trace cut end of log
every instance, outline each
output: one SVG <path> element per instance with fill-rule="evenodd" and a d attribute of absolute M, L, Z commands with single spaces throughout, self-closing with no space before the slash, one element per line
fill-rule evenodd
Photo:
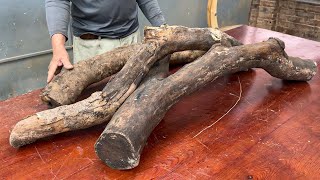
<path fill-rule="evenodd" d="M 105 133 L 100 136 L 95 145 L 95 151 L 97 155 L 105 164 L 114 169 L 123 170 L 133 169 L 134 168 L 138 166 L 140 159 L 140 154 L 135 152 L 133 145 L 129 139 L 123 135 L 118 133 Z"/>

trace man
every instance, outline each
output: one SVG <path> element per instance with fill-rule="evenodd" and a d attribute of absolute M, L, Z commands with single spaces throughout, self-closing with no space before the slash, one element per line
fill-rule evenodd
<path fill-rule="evenodd" d="M 49 68 L 47 82 L 52 80 L 57 69 L 63 67 L 67 69 L 72 69 L 73 67 L 70 62 L 69 57 L 64 45 L 68 38 L 68 26 L 70 17 L 70 8 L 71 10 L 72 24 L 74 39 L 73 45 L 74 63 L 84 60 L 117 47 L 138 42 L 138 29 L 139 25 L 138 20 L 138 13 L 137 4 L 153 26 L 160 26 L 166 23 L 158 4 L 157 0 L 46 0 L 45 4 L 46 10 L 46 15 L 48 27 L 51 38 L 53 53 L 53 57 L 50 63 Z M 70 6 L 70 1 L 72 2 Z"/>

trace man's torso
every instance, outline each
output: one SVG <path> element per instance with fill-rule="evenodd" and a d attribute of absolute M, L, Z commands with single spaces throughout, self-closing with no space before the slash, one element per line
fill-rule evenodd
<path fill-rule="evenodd" d="M 115 38 L 124 37 L 134 32 L 138 29 L 138 10 L 136 0 L 71 0 L 72 4 L 71 8 L 72 22 L 73 31 L 75 36 L 79 36 L 84 33 L 92 33 L 97 35 L 104 36 L 111 38 Z"/>

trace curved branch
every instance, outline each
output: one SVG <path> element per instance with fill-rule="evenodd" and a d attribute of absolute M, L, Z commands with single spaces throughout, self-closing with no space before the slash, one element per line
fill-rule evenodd
<path fill-rule="evenodd" d="M 221 31 L 216 29 L 200 28 L 188 28 L 180 26 L 172 26 L 168 27 L 162 27 L 158 28 L 152 27 L 145 28 L 144 32 L 145 34 L 145 41 L 143 45 L 149 44 L 145 47 L 149 49 L 138 52 L 135 58 L 130 58 L 120 72 L 118 72 L 112 80 L 110 80 L 103 90 L 103 95 L 108 104 L 122 104 L 125 100 L 136 89 L 143 78 L 148 72 L 151 67 L 157 61 L 172 53 L 187 50 L 201 50 L 205 51 L 209 50 L 212 45 L 218 43 L 228 47 L 240 45 L 238 41 Z"/>
<path fill-rule="evenodd" d="M 50 105 L 57 106 L 70 104 L 74 103 L 83 90 L 91 84 L 100 81 L 109 76 L 118 72 L 126 63 L 130 58 L 131 60 L 118 76 L 118 78 L 127 77 L 133 78 L 130 82 L 124 79 L 122 81 L 116 88 L 122 87 L 122 91 L 118 92 L 118 96 L 122 96 L 125 94 L 130 94 L 130 92 L 126 93 L 134 80 L 137 84 L 148 71 L 154 62 L 166 56 L 175 52 L 189 50 L 202 50 L 207 51 L 214 43 L 222 43 L 228 46 L 241 45 L 238 41 L 221 31 L 214 29 L 206 28 L 189 28 L 178 26 L 170 26 L 161 28 L 147 27 L 145 30 L 145 41 L 141 44 L 137 44 L 118 48 L 114 50 L 75 64 L 73 70 L 65 70 L 55 77 L 53 81 L 48 84 L 44 89 L 41 96 L 42 100 Z M 139 59 L 137 52 L 141 52 L 146 49 L 151 55 L 146 59 Z M 127 74 L 126 70 L 132 70 L 130 69 L 137 64 L 141 66 L 135 69 L 142 68 L 137 72 Z M 146 44 L 152 44 L 151 47 L 146 48 Z M 108 87 L 114 86 L 115 83 L 112 82 Z M 109 95 L 115 92 L 110 89 Z M 145 66 L 140 64 L 147 62 Z"/>
<path fill-rule="evenodd" d="M 268 41 L 251 45 L 246 45 L 228 48 L 219 46 L 215 46 L 199 59 L 185 66 L 177 72 L 163 80 L 154 80 L 145 85 L 138 88 L 115 113 L 108 125 L 95 144 L 95 150 L 100 159 L 109 166 L 116 169 L 131 169 L 139 165 L 140 155 L 150 134 L 171 107 L 184 96 L 193 92 L 220 77 L 226 74 L 234 73 L 249 68 L 262 68 L 275 77 L 287 80 L 309 81 L 316 73 L 317 67 L 316 62 L 304 60 L 297 58 L 288 58 L 284 50 L 284 43 L 277 39 L 269 39 Z"/>
<path fill-rule="evenodd" d="M 57 134 L 69 131 L 83 129 L 109 121 L 115 112 L 118 107 L 118 104 L 107 105 L 100 92 L 97 92 L 92 94 L 89 98 L 71 105 L 67 105 L 58 107 L 40 112 L 21 121 L 16 124 L 10 135 L 10 142 L 11 146 L 17 148 L 34 142 L 39 139 L 40 139 Z M 170 56 L 162 60 L 158 61 L 153 67 L 148 74 L 143 83 L 147 82 L 155 78 L 158 79 L 162 79 L 166 77 L 169 73 L 169 63 L 168 63 Z"/>
<path fill-rule="evenodd" d="M 53 79 L 43 90 L 41 95 L 41 99 L 45 102 L 53 106 L 67 105 L 68 104 L 74 103 L 83 90 L 90 85 L 116 73 L 121 69 L 129 58 L 135 55 L 136 52 L 141 48 L 141 44 L 137 44 L 128 46 L 117 48 L 112 51 L 107 52 L 103 54 L 96 56 L 85 61 L 82 61 L 74 65 L 74 68 L 71 70 L 64 70 Z"/>
<path fill-rule="evenodd" d="M 35 142 L 36 140 L 51 136 L 57 134 L 65 132 L 74 130 L 83 129 L 108 121 L 112 116 L 118 107 L 117 105 L 107 107 L 105 102 L 101 95 L 101 92 L 94 93 L 88 98 L 82 101 L 69 105 L 62 106 L 36 113 L 36 114 L 26 118 L 18 122 L 14 127 L 11 132 L 9 141 L 12 146 L 16 148 Z"/>

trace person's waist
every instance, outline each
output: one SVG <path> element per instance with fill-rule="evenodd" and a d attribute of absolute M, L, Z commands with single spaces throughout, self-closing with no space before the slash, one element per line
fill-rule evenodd
<path fill-rule="evenodd" d="M 133 34 L 138 32 L 138 29 L 137 31 L 131 32 L 129 34 L 117 37 L 110 37 L 102 36 L 90 33 L 86 33 L 79 35 L 81 36 L 75 36 L 78 37 L 83 40 L 91 40 L 106 39 L 120 39 L 125 38 Z"/>
<path fill-rule="evenodd" d="M 83 33 L 85 34 L 81 34 L 79 37 L 80 39 L 87 40 L 91 40 L 102 39 L 106 39 L 104 38 L 112 39 L 107 37 L 96 35 L 97 34 L 87 33 Z"/>
<path fill-rule="evenodd" d="M 96 39 L 119 39 L 124 38 L 130 35 L 138 30 L 139 26 L 138 22 L 137 24 L 133 24 L 132 26 L 122 28 L 114 27 L 102 28 L 92 27 L 78 28 L 74 26 L 73 27 L 73 35 L 80 38 L 85 40 Z"/>

